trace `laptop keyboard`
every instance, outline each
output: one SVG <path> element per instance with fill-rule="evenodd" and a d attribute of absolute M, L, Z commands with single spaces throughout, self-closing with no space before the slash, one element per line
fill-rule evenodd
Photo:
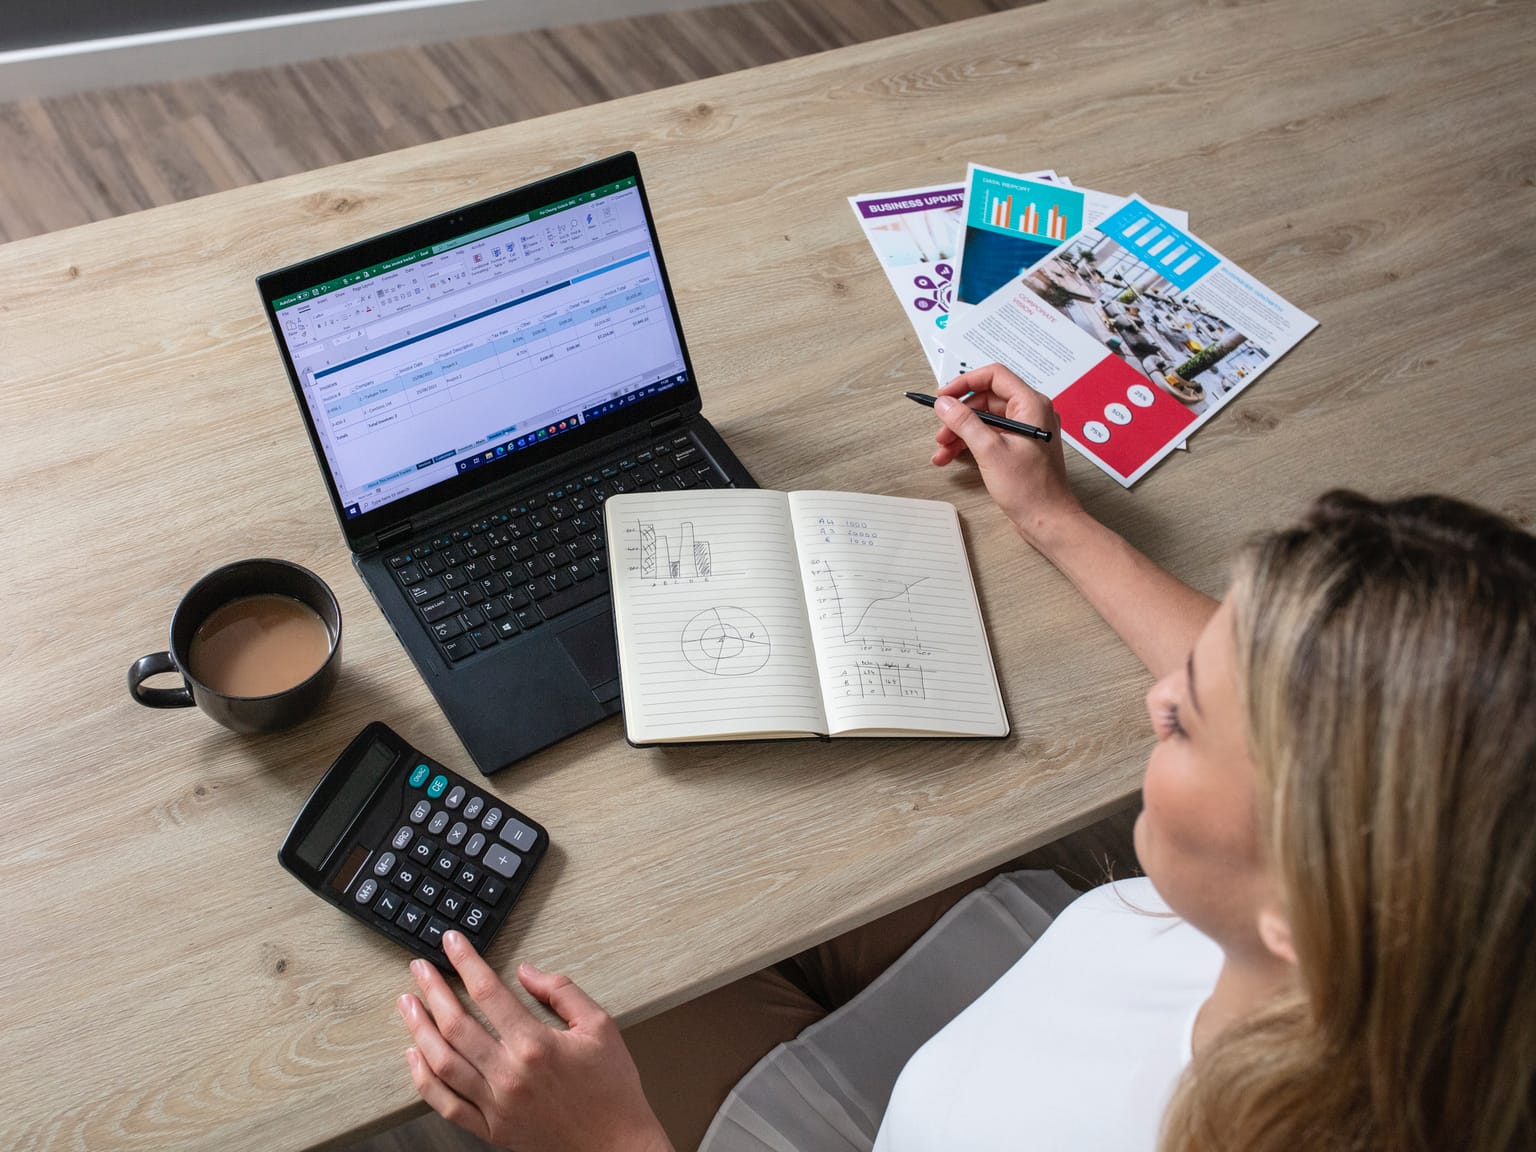
<path fill-rule="evenodd" d="M 576 474 L 487 515 L 482 514 L 452 530 L 440 531 L 431 540 L 388 556 L 388 565 L 417 611 L 418 618 L 449 662 L 456 664 L 605 594 L 609 588 L 602 508 L 608 496 L 625 492 L 729 486 L 729 481 L 706 457 L 690 437 L 682 433 Z"/>

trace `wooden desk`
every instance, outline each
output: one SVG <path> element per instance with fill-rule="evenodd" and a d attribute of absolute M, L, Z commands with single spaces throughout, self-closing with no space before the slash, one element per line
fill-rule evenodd
<path fill-rule="evenodd" d="M 1347 483 L 1380 494 L 1443 489 L 1531 521 L 1536 512 L 1536 421 L 1527 384 L 1536 336 L 1527 282 L 1536 267 L 1536 121 L 1530 116 L 1536 7 L 1418 1 L 1207 5 L 1056 2 L 490 131 L 0 247 L 0 402 L 7 569 L 3 650 L 10 684 L 0 708 L 5 899 L 0 1144 L 13 1148 L 285 1150 L 343 1136 L 415 1110 L 392 999 L 409 985 L 403 953 L 343 919 L 279 870 L 274 851 L 321 769 L 365 721 L 379 717 L 453 765 L 468 761 L 350 567 L 251 282 L 255 273 L 629 146 L 641 152 L 709 413 L 766 487 L 848 487 L 951 500 L 960 505 L 1015 733 L 1001 743 L 881 742 L 631 751 L 612 720 L 498 777 L 490 786 L 548 824 L 555 848 L 491 954 L 504 971 L 522 957 L 571 974 L 627 1023 L 1085 823 L 1133 794 L 1147 746 L 1142 670 L 1057 574 L 1015 540 L 966 470 L 927 467 L 932 418 L 899 395 L 927 383 L 924 359 L 844 200 L 847 195 L 958 178 L 970 159 L 1023 170 L 1052 165 L 1082 183 L 1188 208 L 1196 232 L 1322 321 L 1316 334 L 1129 494 L 1074 457 L 1072 475 L 1093 510 L 1196 585 L 1219 591 L 1225 555 L 1252 530 L 1289 519 L 1323 487 Z M 321 716 L 288 734 L 241 739 L 194 713 L 148 712 L 128 700 L 123 673 L 133 657 L 161 647 L 178 594 L 217 563 L 263 553 L 290 557 L 325 576 L 346 616 L 344 683 Z"/>

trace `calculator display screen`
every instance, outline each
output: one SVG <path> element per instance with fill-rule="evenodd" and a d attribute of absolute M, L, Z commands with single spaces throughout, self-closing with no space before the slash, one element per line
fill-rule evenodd
<path fill-rule="evenodd" d="M 295 854 L 300 861 L 317 870 L 321 868 L 343 832 L 348 827 L 396 759 L 396 749 L 382 740 L 376 740 L 358 760 L 344 783 L 298 845 Z"/>

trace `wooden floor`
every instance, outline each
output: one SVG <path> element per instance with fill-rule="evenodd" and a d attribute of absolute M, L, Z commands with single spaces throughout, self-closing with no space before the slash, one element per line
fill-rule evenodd
<path fill-rule="evenodd" d="M 185 81 L 0 105 L 0 241 L 8 241 L 556 111 L 1013 7 L 1029 0 L 758 0 L 754 2 L 504 36 L 480 38 Z M 1032 865 L 1059 868 L 1078 888 L 1135 871 L 1128 811 L 1028 857 Z M 355 1146 L 353 1152 L 470 1152 L 488 1147 L 430 1115 Z"/>
<path fill-rule="evenodd" d="M 752 2 L 510 35 L 486 37 L 162 84 L 0 105 L 0 241 L 17 239 L 370 155 L 674 84 L 1014 7 L 1028 0 L 759 0 Z"/>

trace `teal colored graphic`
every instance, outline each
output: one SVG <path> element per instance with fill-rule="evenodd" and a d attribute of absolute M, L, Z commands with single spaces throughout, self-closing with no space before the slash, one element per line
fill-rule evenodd
<path fill-rule="evenodd" d="M 1030 236 L 1059 243 L 1080 231 L 1084 223 L 1084 195 L 1078 190 L 1000 173 L 973 170 L 967 193 L 967 226 L 1006 234 Z"/>

